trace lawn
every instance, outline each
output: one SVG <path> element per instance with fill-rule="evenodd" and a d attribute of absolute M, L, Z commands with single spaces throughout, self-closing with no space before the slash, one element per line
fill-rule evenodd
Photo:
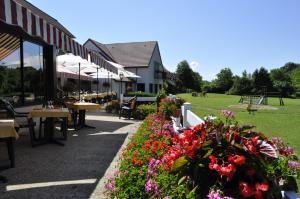
<path fill-rule="evenodd" d="M 253 115 L 248 113 L 246 109 L 234 108 L 228 106 L 233 105 L 237 105 L 241 96 L 226 95 L 222 94 L 212 94 L 208 93 L 207 97 L 192 97 L 191 94 L 180 94 L 177 96 L 184 98 L 188 102 L 192 103 L 192 111 L 200 117 L 202 118 L 207 115 L 213 114 L 219 117 L 221 109 L 228 109 L 234 111 L 236 114 L 236 118 L 240 124 L 250 124 L 255 125 L 258 131 L 262 131 L 266 135 L 270 137 L 277 136 L 281 137 L 283 140 L 295 149 L 295 153 L 300 157 L 300 99 L 284 99 L 285 106 L 279 106 L 279 98 L 268 98 L 268 103 L 272 106 L 278 108 L 278 110 L 259 110 Z"/>

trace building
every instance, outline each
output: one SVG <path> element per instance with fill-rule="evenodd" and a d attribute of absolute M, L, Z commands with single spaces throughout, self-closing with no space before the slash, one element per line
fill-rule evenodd
<path fill-rule="evenodd" d="M 164 69 L 160 53 L 159 46 L 157 41 L 135 42 L 125 43 L 121 43 L 103 44 L 91 39 L 89 39 L 85 42 L 84 47 L 94 52 L 96 52 L 103 58 L 108 61 L 114 62 L 124 66 L 125 69 L 136 74 L 142 78 L 133 78 L 131 82 L 126 82 L 126 91 L 140 91 L 145 92 L 156 93 L 163 87 L 165 75 Z"/>

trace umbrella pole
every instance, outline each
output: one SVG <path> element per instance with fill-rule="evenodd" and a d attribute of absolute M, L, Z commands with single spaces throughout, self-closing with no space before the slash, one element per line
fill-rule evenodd
<path fill-rule="evenodd" d="M 79 74 L 78 72 L 79 76 L 79 100 L 80 102 L 80 98 L 81 84 L 80 71 L 80 62 L 79 64 Z"/>
<path fill-rule="evenodd" d="M 108 88 L 107 86 L 107 100 L 108 98 L 109 86 Z M 108 71 L 108 77 L 107 82 L 109 85 L 109 73 Z"/>
<path fill-rule="evenodd" d="M 97 101 L 98 99 L 98 94 L 99 88 L 99 84 L 98 71 L 98 66 L 97 68 Z"/>

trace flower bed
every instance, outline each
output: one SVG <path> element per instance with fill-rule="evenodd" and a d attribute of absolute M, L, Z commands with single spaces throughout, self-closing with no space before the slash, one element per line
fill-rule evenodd
<path fill-rule="evenodd" d="M 174 133 L 170 122 L 157 115 L 148 116 L 123 153 L 119 170 L 116 175 L 109 179 L 106 185 L 108 195 L 112 198 L 209 198 L 257 198 L 281 198 L 280 189 L 295 189 L 294 183 L 294 177 L 299 176 L 300 166 L 291 148 L 285 145 L 280 138 L 269 139 L 260 132 L 255 132 L 251 126 L 239 126 L 234 119 L 234 114 L 229 111 L 222 111 L 225 122 L 221 120 L 207 120 L 205 123 L 186 130 L 180 136 Z"/>

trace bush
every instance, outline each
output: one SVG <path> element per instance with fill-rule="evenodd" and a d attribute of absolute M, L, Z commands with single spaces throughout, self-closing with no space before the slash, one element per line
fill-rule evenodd
<path fill-rule="evenodd" d="M 156 104 L 142 104 L 138 106 L 136 112 L 137 110 L 137 114 L 139 118 L 140 119 L 145 119 L 145 117 L 146 117 L 150 114 L 152 114 L 156 113 Z"/>
<path fill-rule="evenodd" d="M 107 105 L 105 108 L 106 112 L 109 113 L 115 113 L 115 114 L 119 113 L 120 109 L 120 105 L 118 101 L 111 101 L 111 104 Z"/>
<path fill-rule="evenodd" d="M 159 105 L 159 114 L 161 114 L 166 118 L 164 119 L 170 120 L 171 116 L 173 116 L 178 117 L 178 116 L 180 113 L 181 112 L 177 110 L 179 109 L 180 111 L 182 104 L 186 101 L 182 98 L 174 98 L 168 99 L 170 98 L 163 98 L 165 99 L 161 99 L 161 101 Z"/>
<path fill-rule="evenodd" d="M 135 96 L 140 97 L 155 97 L 156 95 L 156 94 L 144 92 L 129 92 L 123 95 L 126 97 L 131 97 Z"/>

